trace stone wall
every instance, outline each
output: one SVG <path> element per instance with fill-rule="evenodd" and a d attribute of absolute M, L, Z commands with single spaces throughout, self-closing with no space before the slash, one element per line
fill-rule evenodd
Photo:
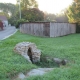
<path fill-rule="evenodd" d="M 22 43 L 18 43 L 14 48 L 14 52 L 18 53 L 19 54 L 20 54 L 30 62 L 35 63 L 35 62 L 39 62 L 40 60 L 41 51 L 38 49 L 37 50 L 37 46 L 33 43 L 29 42 L 20 42 Z"/>

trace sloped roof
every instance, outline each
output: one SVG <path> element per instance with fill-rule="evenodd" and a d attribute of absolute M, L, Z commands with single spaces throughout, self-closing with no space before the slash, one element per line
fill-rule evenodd
<path fill-rule="evenodd" d="M 0 15 L 0 20 L 2 21 L 7 20 L 6 16 Z"/>

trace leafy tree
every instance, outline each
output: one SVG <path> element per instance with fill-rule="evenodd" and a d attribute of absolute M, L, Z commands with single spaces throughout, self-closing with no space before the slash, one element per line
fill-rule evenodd
<path fill-rule="evenodd" d="M 15 24 L 16 28 L 19 28 L 19 25 L 24 22 L 28 22 L 29 21 L 24 19 L 20 19 L 16 21 Z"/>
<path fill-rule="evenodd" d="M 8 14 L 4 12 L 0 12 L 1 17 L 2 15 L 7 17 L 8 18 L 9 18 L 9 14 Z"/>
<path fill-rule="evenodd" d="M 18 8 L 15 4 L 7 3 L 0 3 L 0 10 L 5 13 L 7 14 L 14 15 L 18 9 Z"/>
<path fill-rule="evenodd" d="M 80 23 L 80 0 L 74 0 L 74 1 L 71 6 L 70 5 L 67 11 L 67 15 L 69 20 L 69 22 L 74 23 Z"/>
<path fill-rule="evenodd" d="M 16 12 L 14 15 L 10 16 L 8 20 L 10 24 L 15 26 L 16 21 L 20 18 L 17 16 L 16 17 Z"/>
<path fill-rule="evenodd" d="M 37 9 L 38 5 L 37 3 L 36 0 L 21 0 L 21 8 L 24 9 L 35 8 L 36 7 Z"/>
<path fill-rule="evenodd" d="M 44 13 L 37 8 L 33 8 L 29 9 L 24 9 L 20 12 L 22 12 L 22 16 L 24 20 L 25 19 L 29 21 L 43 21 L 44 19 Z"/>
<path fill-rule="evenodd" d="M 44 16 L 45 20 L 45 21 L 49 21 L 56 22 L 68 22 L 68 19 L 65 13 L 55 14 L 45 13 L 45 18 Z"/>

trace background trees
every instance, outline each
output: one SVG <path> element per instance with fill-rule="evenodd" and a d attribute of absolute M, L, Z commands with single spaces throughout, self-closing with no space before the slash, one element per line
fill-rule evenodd
<path fill-rule="evenodd" d="M 56 14 L 52 13 L 54 14 L 49 13 L 45 13 L 45 12 L 39 10 L 38 7 L 38 2 L 37 4 L 36 0 L 21 0 L 20 5 L 21 3 L 21 13 L 22 19 L 24 19 L 25 22 L 25 20 L 28 21 L 46 21 L 61 22 L 68 22 L 68 18 L 69 20 L 69 22 L 74 23 L 80 23 L 80 17 L 79 19 L 80 15 L 80 9 L 79 11 L 80 7 L 80 0 L 73 0 L 75 1 L 71 4 L 73 5 L 70 5 L 68 9 L 64 11 L 65 13 Z M 17 2 L 17 4 L 5 3 L 0 3 L 0 12 L 1 16 L 2 14 L 7 16 L 9 20 L 9 21 L 11 24 L 15 24 L 17 21 L 17 20 L 21 19 L 19 17 L 19 6 Z M 22 20 L 20 20 L 20 21 L 24 21 Z"/>
<path fill-rule="evenodd" d="M 36 8 L 38 7 L 38 5 L 36 1 L 37 0 L 21 0 L 21 8 L 23 9 Z"/>
<path fill-rule="evenodd" d="M 15 5 L 10 3 L 0 3 L 0 10 L 4 13 L 5 13 L 9 15 L 13 15 L 17 12 L 15 11 L 19 8 Z"/>
<path fill-rule="evenodd" d="M 56 15 L 54 14 L 49 13 L 45 12 L 44 11 L 45 16 L 44 14 L 44 21 L 51 21 L 56 22 Z"/>
<path fill-rule="evenodd" d="M 38 5 L 36 1 L 37 0 L 21 0 L 20 5 L 21 3 L 21 14 L 22 20 L 19 21 L 20 17 L 19 19 L 19 10 L 18 1 L 17 4 L 5 3 L 0 3 L 0 12 L 1 10 L 0 14 L 2 15 L 3 14 L 9 17 L 8 18 L 9 22 L 13 25 L 18 23 L 16 22 L 25 21 L 43 21 L 44 19 L 44 13 L 38 9 Z"/>
<path fill-rule="evenodd" d="M 22 11 L 22 18 L 27 20 L 30 21 L 44 21 L 44 13 L 37 8 L 32 8 L 28 9 L 22 9 L 21 13 Z"/>
<path fill-rule="evenodd" d="M 67 15 L 69 20 L 69 22 L 74 23 L 80 23 L 80 0 L 74 0 L 74 1 L 70 7 L 69 7 L 67 11 Z"/>
<path fill-rule="evenodd" d="M 56 22 L 68 22 L 68 18 L 66 14 L 64 13 L 66 12 L 59 14 L 56 15 Z"/>

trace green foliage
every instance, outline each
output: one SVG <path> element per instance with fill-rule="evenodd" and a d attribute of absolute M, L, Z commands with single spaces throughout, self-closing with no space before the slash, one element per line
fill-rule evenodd
<path fill-rule="evenodd" d="M 1 17 L 2 16 L 6 16 L 7 18 L 8 20 L 9 18 L 9 14 L 8 14 L 4 12 L 0 12 Z"/>
<path fill-rule="evenodd" d="M 76 28 L 76 32 L 79 33 L 80 33 L 80 0 L 74 0 L 73 4 L 69 7 L 67 17 L 68 15 L 69 22 L 73 23 L 77 23 Z"/>
<path fill-rule="evenodd" d="M 74 0 L 73 4 L 68 8 L 67 15 L 70 23 L 80 23 L 80 0 Z"/>
<path fill-rule="evenodd" d="M 15 26 L 16 21 L 19 19 L 17 15 L 16 17 L 16 12 L 15 15 L 11 16 L 8 20 L 10 24 Z"/>
<path fill-rule="evenodd" d="M 23 9 L 36 8 L 38 7 L 37 1 L 35 0 L 21 0 L 21 8 Z"/>
<path fill-rule="evenodd" d="M 20 19 L 16 21 L 16 26 L 15 24 L 16 28 L 19 28 L 20 23 L 27 22 L 29 21 L 24 19 Z"/>
<path fill-rule="evenodd" d="M 47 56 L 43 55 L 41 55 L 41 57 L 40 62 L 34 63 L 38 66 L 44 68 L 48 68 L 59 67 L 59 64 L 58 64 L 53 61 L 53 57 L 49 56 L 45 55 Z"/>
<path fill-rule="evenodd" d="M 22 12 L 22 18 L 23 18 L 29 21 L 43 21 L 44 19 L 44 13 L 38 9 L 36 8 L 33 8 L 29 9 L 24 9 L 20 12 Z"/>
<path fill-rule="evenodd" d="M 16 14 L 18 10 L 18 6 L 14 4 L 8 3 L 0 3 L 0 11 L 1 9 L 0 15 L 5 15 L 7 17 L 10 24 L 14 25 L 17 19 L 18 19 L 18 15 L 17 17 Z"/>
<path fill-rule="evenodd" d="M 57 22 L 68 22 L 68 18 L 66 14 L 64 13 L 57 14 L 55 15 L 56 14 L 44 13 L 44 21 Z"/>
<path fill-rule="evenodd" d="M 6 14 L 14 15 L 16 11 L 18 8 L 15 4 L 7 3 L 0 3 L 0 10 Z"/>
<path fill-rule="evenodd" d="M 15 11 L 17 12 L 9 18 L 9 23 L 11 23 L 11 24 L 16 26 L 18 28 L 20 23 L 22 22 L 31 21 L 43 21 L 44 19 L 44 13 L 38 9 L 36 8 L 22 8 L 22 5 L 21 7 L 21 15 L 22 19 L 20 21 L 19 18 L 19 11 Z M 35 7 L 34 5 L 33 7 Z M 25 1 L 26 0 L 24 0 L 24 1 Z M 22 4 L 22 3 L 21 2 L 21 4 Z M 27 4 L 27 3 L 26 2 L 26 4 Z M 32 5 L 33 5 L 33 4 L 32 3 Z M 30 4 L 30 6 L 31 6 L 31 5 Z"/>
<path fill-rule="evenodd" d="M 76 33 L 80 33 L 80 24 L 77 23 L 76 26 Z"/>

